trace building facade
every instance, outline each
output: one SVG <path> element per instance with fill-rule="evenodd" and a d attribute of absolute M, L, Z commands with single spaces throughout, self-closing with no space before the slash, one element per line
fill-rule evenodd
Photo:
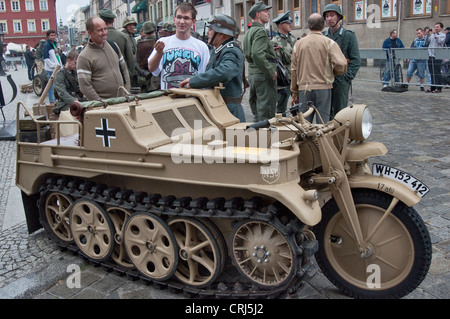
<path fill-rule="evenodd" d="M 389 35 L 390 31 L 394 29 L 398 30 L 399 36 L 408 47 L 416 36 L 415 30 L 420 27 L 432 27 L 438 22 L 442 22 L 445 27 L 450 26 L 450 0 L 350 0 L 346 1 L 340 0 L 262 0 L 267 4 L 272 6 L 271 13 L 271 19 L 277 17 L 279 13 L 291 10 L 292 28 L 293 35 L 300 38 L 303 33 L 309 33 L 306 23 L 309 16 L 316 12 L 322 13 L 325 6 L 330 3 L 340 5 L 344 16 L 344 27 L 355 32 L 361 48 L 380 48 L 383 42 Z M 229 14 L 236 19 L 240 26 L 240 36 L 244 35 L 252 18 L 248 17 L 248 11 L 255 2 L 254 0 L 236 0 L 232 1 L 212 0 L 214 13 L 222 13 Z"/>
<path fill-rule="evenodd" d="M 271 13 L 272 20 L 281 13 L 290 10 L 292 21 L 292 34 L 298 38 L 309 31 L 306 24 L 308 17 L 313 13 L 317 12 L 321 13 L 327 4 L 331 3 L 339 5 L 342 9 L 344 17 L 343 23 L 345 28 L 352 30 L 356 33 L 360 48 L 380 48 L 383 42 L 389 35 L 390 31 L 394 29 L 398 30 L 399 36 L 407 47 L 416 36 L 415 30 L 420 27 L 432 27 L 438 22 L 442 22 L 445 27 L 450 26 L 450 0 L 314 0 L 262 0 L 267 4 L 272 6 Z M 239 39 L 243 38 L 252 19 L 247 15 L 256 0 L 136 0 L 130 2 L 130 9 L 140 26 L 144 21 L 153 21 L 157 23 L 164 21 L 173 21 L 173 11 L 178 3 L 187 1 L 193 3 L 198 12 L 196 30 L 201 33 L 206 20 L 213 14 L 227 14 L 234 18 L 238 24 L 240 29 Z M 103 8 L 113 9 L 114 3 L 126 5 L 123 0 L 91 0 L 90 15 L 97 15 L 99 10 Z M 123 9 L 119 12 L 116 8 L 116 15 L 118 15 L 117 28 L 121 26 L 120 19 L 125 17 Z M 271 26 L 276 30 L 276 25 Z M 12 0 L 2 0 L 8 2 Z"/>
<path fill-rule="evenodd" d="M 46 39 L 46 34 L 49 29 L 57 30 L 56 11 L 56 0 L 0 0 L 0 30 L 4 35 L 4 42 L 8 43 L 25 44 L 34 47 L 38 44 L 41 39 Z"/>

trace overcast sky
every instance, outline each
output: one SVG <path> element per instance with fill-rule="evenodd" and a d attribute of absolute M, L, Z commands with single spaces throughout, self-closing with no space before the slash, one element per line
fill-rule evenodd
<path fill-rule="evenodd" d="M 57 21 L 59 26 L 59 22 L 61 18 L 63 22 L 63 25 L 67 25 L 67 20 L 70 16 L 74 14 L 78 8 L 88 5 L 91 2 L 88 0 L 56 0 Z"/>

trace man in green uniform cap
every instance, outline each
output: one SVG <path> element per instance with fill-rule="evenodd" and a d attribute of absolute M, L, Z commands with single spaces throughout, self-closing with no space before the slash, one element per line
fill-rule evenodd
<path fill-rule="evenodd" d="M 249 11 L 249 15 L 253 20 L 252 26 L 246 34 L 244 40 L 244 54 L 249 64 L 249 71 L 250 93 L 249 101 L 255 122 L 266 120 L 275 116 L 277 99 L 277 92 L 276 81 L 277 77 L 276 66 L 276 54 L 264 25 L 269 22 L 270 14 L 269 9 L 272 7 L 266 5 L 261 1 L 253 5 Z"/>
<path fill-rule="evenodd" d="M 110 10 L 106 9 L 99 10 L 99 17 L 106 22 L 107 30 L 107 40 L 116 43 L 120 50 L 127 65 L 129 75 L 131 80 L 135 75 L 135 67 L 131 41 L 129 39 L 127 35 L 120 31 L 114 28 L 114 20 L 116 19 L 116 15 Z M 133 86 L 134 83 L 130 84 Z"/>
<path fill-rule="evenodd" d="M 213 46 L 215 50 L 212 50 L 209 62 L 204 73 L 198 74 L 181 82 L 179 87 L 207 88 L 219 86 L 219 83 L 223 83 L 224 89 L 220 92 L 231 113 L 242 122 L 246 121 L 245 114 L 241 104 L 243 95 L 243 87 L 242 89 L 244 70 L 244 57 L 239 45 L 235 38 L 238 31 L 236 23 L 231 17 L 223 14 L 218 14 L 210 17 L 208 21 L 208 33 L 209 45 Z"/>
<path fill-rule="evenodd" d="M 296 39 L 291 33 L 292 20 L 290 11 L 285 12 L 287 13 L 282 13 L 275 19 L 273 21 L 277 26 L 278 30 L 278 34 L 272 40 L 274 47 L 276 53 L 286 69 L 290 80 L 291 74 L 291 57 L 292 53 L 296 40 Z M 278 86 L 277 113 L 282 113 L 286 111 L 290 95 L 290 86 L 282 87 Z"/>
<path fill-rule="evenodd" d="M 348 62 L 348 70 L 344 75 L 336 76 L 333 84 L 332 95 L 331 115 L 330 119 L 334 118 L 337 113 L 348 105 L 349 93 L 352 82 L 360 68 L 360 59 L 358 42 L 353 31 L 344 29 L 341 24 L 343 17 L 340 7 L 335 4 L 329 4 L 324 8 L 323 16 L 329 28 L 324 33 L 326 36 L 337 42 Z"/>

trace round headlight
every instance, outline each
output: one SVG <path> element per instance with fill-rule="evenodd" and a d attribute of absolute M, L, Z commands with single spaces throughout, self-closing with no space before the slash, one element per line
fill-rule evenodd
<path fill-rule="evenodd" d="M 350 127 L 349 138 L 353 140 L 362 141 L 367 139 L 370 137 L 372 130 L 372 116 L 370 111 L 367 105 L 356 105 L 349 107 L 345 108 L 337 114 L 336 113 L 335 120 L 337 121 L 342 125 L 346 123 L 346 122 L 350 122 Z"/>
<path fill-rule="evenodd" d="M 362 128 L 361 126 L 362 135 L 364 139 L 368 139 L 372 133 L 373 121 L 372 115 L 368 107 L 367 106 L 364 110 L 362 120 Z"/>

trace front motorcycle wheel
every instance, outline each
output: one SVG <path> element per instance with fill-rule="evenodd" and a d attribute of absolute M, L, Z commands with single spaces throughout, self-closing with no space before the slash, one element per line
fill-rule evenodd
<path fill-rule="evenodd" d="M 353 234 L 334 200 L 330 200 L 322 209 L 324 219 L 313 229 L 319 242 L 319 249 L 316 255 L 317 263 L 326 277 L 346 295 L 356 298 L 399 298 L 408 294 L 418 287 L 425 277 L 430 266 L 432 248 L 428 231 L 423 221 L 415 209 L 399 202 L 390 213 L 384 214 L 394 198 L 387 194 L 371 190 L 358 189 L 353 191 L 353 196 L 364 240 L 368 242 L 365 253 L 360 252 Z"/>

